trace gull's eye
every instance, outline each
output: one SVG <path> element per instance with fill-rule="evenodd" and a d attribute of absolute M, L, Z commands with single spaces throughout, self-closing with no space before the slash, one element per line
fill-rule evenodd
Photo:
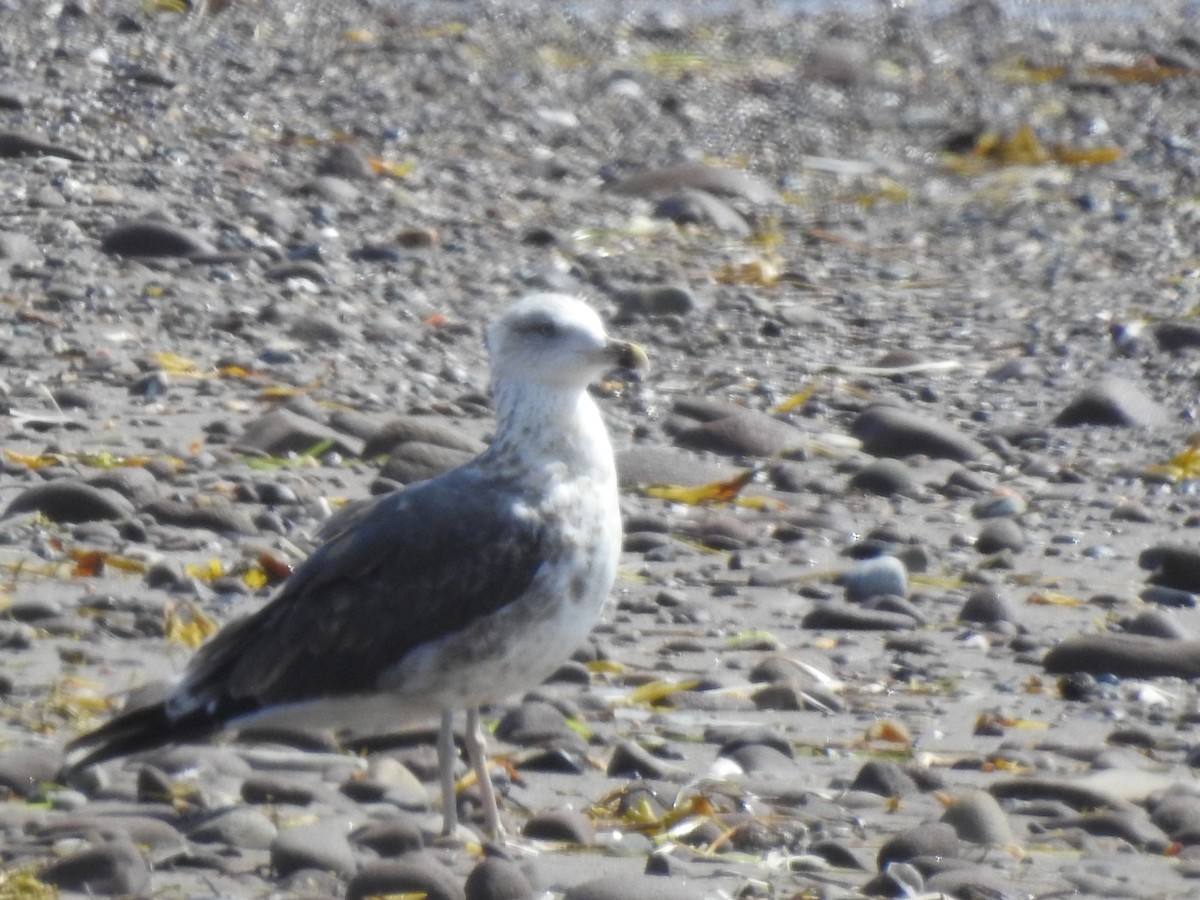
<path fill-rule="evenodd" d="M 540 319 L 526 323 L 522 330 L 528 333 L 537 335 L 543 338 L 553 338 L 559 335 L 560 330 L 557 324 L 550 320 L 546 319 Z"/>

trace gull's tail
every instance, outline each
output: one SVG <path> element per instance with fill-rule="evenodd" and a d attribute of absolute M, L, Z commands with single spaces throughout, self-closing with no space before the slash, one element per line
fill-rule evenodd
<path fill-rule="evenodd" d="M 202 738 L 220 730 L 220 723 L 198 710 L 174 720 L 168 715 L 165 702 L 159 702 L 124 712 L 97 729 L 72 740 L 67 746 L 64 761 L 64 771 L 68 774 L 94 764 L 135 753 L 153 749 L 169 743 L 182 742 Z"/>

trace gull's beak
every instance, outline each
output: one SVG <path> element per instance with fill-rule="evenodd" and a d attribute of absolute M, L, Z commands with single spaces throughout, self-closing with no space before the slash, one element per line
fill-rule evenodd
<path fill-rule="evenodd" d="M 616 367 L 633 370 L 645 370 L 649 368 L 649 358 L 641 347 L 633 343 L 609 339 L 604 352 Z"/>

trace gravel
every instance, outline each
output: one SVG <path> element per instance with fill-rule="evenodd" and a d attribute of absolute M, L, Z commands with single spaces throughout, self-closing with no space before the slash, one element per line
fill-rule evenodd
<path fill-rule="evenodd" d="M 689 9 L 592 5 L 236 2 L 182 16 L 170 4 L 0 3 L 7 82 L 0 90 L 0 490 L 0 568 L 0 884 L 14 871 L 75 894 L 180 896 L 695 897 L 893 894 L 1193 896 L 1200 828 L 1192 772 L 1200 751 L 1200 542 L 1196 455 L 1198 80 L 1194 3 L 1078 15 L 1051 5 L 969 3 L 838 11 L 762 2 Z M 490 431 L 483 325 L 523 292 L 579 292 L 654 361 L 641 381 L 616 374 L 596 388 L 618 450 L 627 538 L 614 601 L 587 644 L 544 686 L 487 711 L 508 842 L 479 851 L 477 793 L 462 785 L 460 834 L 440 841 L 434 722 L 371 736 L 289 730 L 157 751 L 58 782 L 62 744 L 176 675 L 205 631 L 256 608 L 352 502 L 454 466 L 486 444 Z M 741 485 L 737 503 L 707 506 L 649 495 L 645 486 Z M 1027 123 L 1042 145 L 1031 152 L 1003 144 Z"/>

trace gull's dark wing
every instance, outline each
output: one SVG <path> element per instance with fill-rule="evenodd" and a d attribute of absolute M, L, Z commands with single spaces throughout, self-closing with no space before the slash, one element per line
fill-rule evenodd
<path fill-rule="evenodd" d="M 95 732 L 77 739 L 69 749 L 75 767 L 175 740 L 192 739 L 221 730 L 229 722 L 278 705 L 368 692 L 376 688 L 380 675 L 418 647 L 499 610 L 521 597 L 544 561 L 558 550 L 553 528 L 518 510 L 520 498 L 505 485 L 469 467 L 379 498 L 348 514 L 341 530 L 329 537 L 291 576 L 278 594 L 258 612 L 227 626 L 198 651 L 178 687 L 162 705 L 123 714 Z"/>
<path fill-rule="evenodd" d="M 515 510 L 519 497 L 468 469 L 381 497 L 351 517 L 345 528 L 327 541 L 288 580 L 279 594 L 263 609 L 215 637 L 198 655 L 179 688 L 200 700 L 225 698 L 237 705 L 266 706 L 375 689 L 379 676 L 413 649 L 501 609 L 521 596 L 548 554 L 553 552 L 551 529 Z"/>

